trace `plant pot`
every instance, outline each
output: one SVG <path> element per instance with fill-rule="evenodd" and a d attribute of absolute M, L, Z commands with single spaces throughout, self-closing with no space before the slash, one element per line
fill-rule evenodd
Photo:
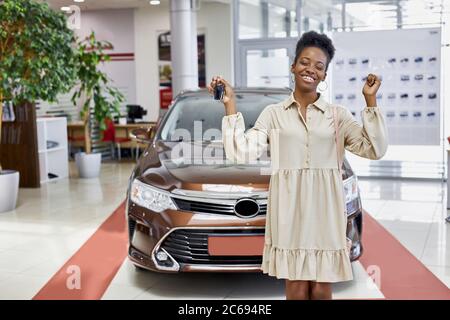
<path fill-rule="evenodd" d="M 98 177 L 100 173 L 101 163 L 101 153 L 87 154 L 83 152 L 79 153 L 75 154 L 75 160 L 78 170 L 80 178 L 93 178 Z"/>
<path fill-rule="evenodd" d="M 2 170 L 0 173 L 0 190 L 3 190 L 0 193 L 0 212 L 5 212 L 14 210 L 16 207 L 18 195 L 19 185 L 19 172 L 11 170 Z"/>

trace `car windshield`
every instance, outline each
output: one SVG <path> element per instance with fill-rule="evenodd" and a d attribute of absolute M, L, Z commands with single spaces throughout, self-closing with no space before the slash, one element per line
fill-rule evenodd
<path fill-rule="evenodd" d="M 203 141 L 222 140 L 221 129 L 222 118 L 225 114 L 225 110 L 223 104 L 219 101 L 214 100 L 211 96 L 206 93 L 199 93 L 198 95 L 182 97 L 172 106 L 169 114 L 161 129 L 159 139 L 167 141 Z M 237 111 L 241 112 L 244 118 L 246 130 L 253 127 L 259 115 L 266 106 L 282 101 L 288 97 L 288 93 L 236 93 Z"/>

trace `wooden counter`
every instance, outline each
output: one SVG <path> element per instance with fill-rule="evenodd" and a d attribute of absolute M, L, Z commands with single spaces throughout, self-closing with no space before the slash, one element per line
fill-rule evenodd
<path fill-rule="evenodd" d="M 75 147 L 84 147 L 84 124 L 81 120 L 76 122 L 71 122 L 67 124 L 68 136 L 70 144 Z M 130 138 L 131 130 L 138 128 L 148 128 L 156 126 L 156 122 L 151 122 L 149 123 L 140 123 L 118 124 L 114 124 L 115 130 L 115 134 L 116 138 Z M 127 142 L 121 142 L 120 144 L 121 148 L 135 148 L 139 145 L 139 148 L 146 148 L 147 144 L 138 143 L 134 140 Z"/>

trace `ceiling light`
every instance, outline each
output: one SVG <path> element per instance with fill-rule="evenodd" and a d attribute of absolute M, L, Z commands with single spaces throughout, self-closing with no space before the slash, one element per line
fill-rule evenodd
<path fill-rule="evenodd" d="M 148 3 L 150 3 L 150 5 L 159 5 L 160 3 L 160 1 L 158 0 L 152 0 Z"/>
<path fill-rule="evenodd" d="M 61 7 L 62 12 L 63 11 L 67 11 L 65 12 L 71 11 L 71 8 L 67 6 L 65 6 Z"/>
<path fill-rule="evenodd" d="M 74 0 L 74 2 L 79 3 L 85 2 L 85 0 Z"/>

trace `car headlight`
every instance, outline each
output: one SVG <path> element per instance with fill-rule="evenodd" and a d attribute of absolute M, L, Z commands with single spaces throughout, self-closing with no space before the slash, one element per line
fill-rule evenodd
<path fill-rule="evenodd" d="M 161 212 L 168 209 L 177 209 L 170 196 L 165 192 L 158 189 L 150 186 L 136 179 L 132 183 L 130 195 L 131 202 L 132 201 L 138 205 L 149 209 L 156 212 Z"/>
<path fill-rule="evenodd" d="M 356 175 L 355 177 L 354 175 L 344 181 L 344 187 L 345 201 L 347 209 L 347 214 L 351 214 L 360 209 L 359 192 Z"/>

